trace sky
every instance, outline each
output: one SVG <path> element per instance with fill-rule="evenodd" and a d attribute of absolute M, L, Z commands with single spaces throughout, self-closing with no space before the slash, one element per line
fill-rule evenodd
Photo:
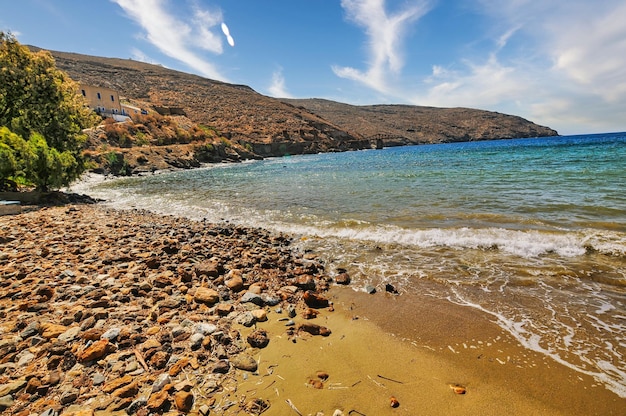
<path fill-rule="evenodd" d="M 262 94 L 279 98 L 323 98 L 356 105 L 383 104 L 406 104 L 443 107 L 469 107 L 516 115 L 555 129 L 563 135 L 626 131 L 626 0 L 225 0 L 1 0 L 0 30 L 14 34 L 20 43 L 58 51 L 139 60 L 225 82 L 247 85 Z"/>

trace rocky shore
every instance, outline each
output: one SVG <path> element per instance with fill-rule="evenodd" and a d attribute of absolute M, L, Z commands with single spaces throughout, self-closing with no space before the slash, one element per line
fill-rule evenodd
<path fill-rule="evenodd" d="M 293 251 L 286 236 L 224 224 L 211 224 L 135 211 L 114 211 L 93 204 L 28 209 L 20 215 L 0 217 L 0 408 L 5 414 L 28 415 L 156 414 L 161 413 L 225 414 L 227 410 L 260 415 L 272 406 L 264 397 L 236 393 L 238 380 L 258 375 L 261 351 L 277 336 L 288 338 L 292 344 L 309 337 L 327 337 L 332 330 L 314 322 L 316 316 L 331 313 L 333 306 L 322 294 L 331 281 L 314 257 Z M 280 333 L 271 333 L 263 327 L 268 318 L 279 324 Z M 321 374 L 311 379 L 311 385 L 320 388 L 328 375 Z"/>

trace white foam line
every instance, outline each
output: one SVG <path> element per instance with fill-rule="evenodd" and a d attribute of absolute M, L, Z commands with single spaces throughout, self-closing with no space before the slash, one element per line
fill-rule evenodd
<path fill-rule="evenodd" d="M 622 398 L 626 398 L 626 373 L 616 368 L 612 364 L 600 359 L 594 364 L 606 373 L 592 371 L 583 369 L 563 359 L 557 354 L 546 349 L 540 346 L 541 337 L 533 333 L 528 339 L 521 335 L 527 332 L 523 328 L 524 323 L 518 323 L 512 322 L 499 313 L 485 309 L 481 305 L 467 301 L 461 297 L 455 292 L 457 300 L 452 299 L 448 297 L 450 301 L 458 305 L 472 307 L 496 318 L 499 326 L 508 332 L 523 346 L 529 349 L 542 354 L 550 358 L 556 362 L 578 372 L 592 377 L 597 381 L 604 384 L 607 389 L 615 393 Z M 622 380 L 613 380 L 607 373 L 615 373 Z"/>

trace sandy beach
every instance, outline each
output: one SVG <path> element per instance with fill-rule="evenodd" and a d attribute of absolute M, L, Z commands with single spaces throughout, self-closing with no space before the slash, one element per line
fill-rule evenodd
<path fill-rule="evenodd" d="M 33 207 L 18 215 L 0 217 L 0 405 L 5 414 L 140 414 L 388 415 L 502 415 L 622 415 L 626 401 L 589 378 L 525 348 L 478 311 L 427 297 L 405 297 L 379 291 L 372 295 L 336 284 L 312 253 L 298 253 L 290 248 L 289 237 L 225 224 L 207 224 L 135 211 L 115 211 L 95 205 L 71 205 L 47 208 Z M 317 305 L 309 296 L 321 296 Z"/>

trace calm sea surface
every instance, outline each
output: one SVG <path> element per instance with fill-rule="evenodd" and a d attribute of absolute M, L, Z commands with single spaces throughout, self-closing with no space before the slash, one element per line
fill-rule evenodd
<path fill-rule="evenodd" d="M 288 157 L 241 164 L 224 164 L 200 169 L 118 180 L 85 181 L 72 189 L 105 199 L 118 208 L 133 207 L 217 222 L 226 220 L 234 223 L 291 233 L 302 250 L 314 250 L 327 262 L 330 273 L 340 266 L 349 270 L 357 288 L 372 284 L 383 290 L 385 283 L 393 283 L 405 297 L 420 292 L 484 311 L 526 346 L 593 378 L 622 397 L 626 397 L 626 133 L 417 146 L 355 152 Z"/>

